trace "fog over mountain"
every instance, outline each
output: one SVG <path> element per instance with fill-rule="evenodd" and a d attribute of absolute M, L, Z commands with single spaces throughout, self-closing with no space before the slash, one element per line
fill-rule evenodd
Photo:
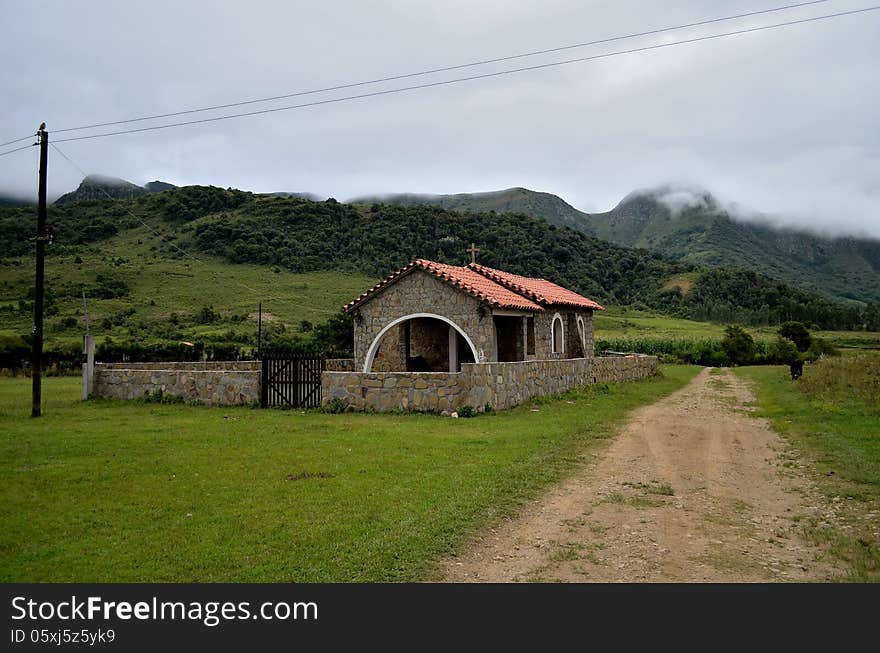
<path fill-rule="evenodd" d="M 298 92 L 562 46 L 784 5 L 763 0 L 647 2 L 643 0 L 451 1 L 291 3 L 257 0 L 244 6 L 195 0 L 185 3 L 157 0 L 146 12 L 133 5 L 97 0 L 87 3 L 5 3 L 0 36 L 4 98 L 0 142 L 20 138 L 45 119 L 54 143 L 83 170 L 105 170 L 140 185 L 159 178 L 174 184 L 231 185 L 260 192 L 307 192 L 338 199 L 383 193 L 468 193 L 519 186 L 546 190 L 588 213 L 608 212 L 633 189 L 685 184 L 708 188 L 720 203 L 766 214 L 776 221 L 836 233 L 880 233 L 880 11 L 499 77 L 244 118 L 65 143 L 60 139 L 103 131 L 61 132 L 71 127 Z M 665 43 L 865 7 L 855 0 L 836 0 L 791 10 L 489 65 L 238 107 L 241 111 L 274 108 Z M 0 157 L 0 194 L 36 194 L 36 150 Z M 50 149 L 49 194 L 54 198 L 77 186 L 83 174 Z M 181 120 L 217 117 L 230 109 L 166 119 Z M 161 124 L 161 120 L 102 128 L 107 131 Z"/>

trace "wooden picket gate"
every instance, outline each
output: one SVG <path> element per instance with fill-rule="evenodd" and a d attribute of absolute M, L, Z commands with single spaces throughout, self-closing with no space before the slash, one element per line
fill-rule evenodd
<path fill-rule="evenodd" d="M 325 359 L 321 357 L 287 356 L 263 356 L 262 361 L 261 407 L 315 408 L 321 406 L 321 375 L 325 368 Z"/>

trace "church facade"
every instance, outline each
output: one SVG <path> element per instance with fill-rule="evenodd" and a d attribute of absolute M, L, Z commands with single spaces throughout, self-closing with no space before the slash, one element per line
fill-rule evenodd
<path fill-rule="evenodd" d="M 409 410 L 453 415 L 467 407 L 476 412 L 510 408 L 536 397 L 557 394 L 591 383 L 629 381 L 655 374 L 658 359 L 644 356 L 593 357 L 593 312 L 604 308 L 592 300 L 547 280 L 518 275 L 476 264 L 455 266 L 419 259 L 399 269 L 343 307 L 354 319 L 354 360 L 322 374 L 322 404 L 336 410 L 369 411 Z"/>
<path fill-rule="evenodd" d="M 593 354 L 593 311 L 605 309 L 594 301 L 546 280 L 521 276 L 473 263 L 466 266 L 455 266 L 419 259 L 396 271 L 343 308 L 354 317 L 354 368 L 363 372 L 460 372 L 464 363 L 499 363 L 590 358 Z"/>

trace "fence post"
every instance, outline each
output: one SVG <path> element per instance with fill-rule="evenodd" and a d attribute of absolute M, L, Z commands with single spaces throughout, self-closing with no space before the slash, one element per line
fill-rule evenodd
<path fill-rule="evenodd" d="M 267 357 L 260 355 L 261 365 L 261 383 L 260 387 L 261 407 L 265 408 L 268 404 L 268 368 L 269 360 Z"/>
<path fill-rule="evenodd" d="M 83 375 L 82 382 L 82 400 L 86 400 L 93 394 L 94 388 L 95 358 L 95 340 L 93 335 L 86 335 L 84 338 L 84 346 L 83 353 L 85 356 L 85 360 L 82 366 L 82 371 Z"/>

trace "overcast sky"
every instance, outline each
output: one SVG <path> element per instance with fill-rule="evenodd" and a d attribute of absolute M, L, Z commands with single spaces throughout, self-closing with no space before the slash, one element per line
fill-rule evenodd
<path fill-rule="evenodd" d="M 475 192 L 518 186 L 555 193 L 583 211 L 608 210 L 633 189 L 675 183 L 703 186 L 728 201 L 813 228 L 880 233 L 880 17 L 880 11 L 782 29 L 435 88 L 174 129 L 58 144 L 85 171 L 122 177 L 140 185 L 156 178 L 178 184 L 208 184 L 259 191 L 306 191 L 343 200 L 357 195 L 396 192 L 442 193 Z M 549 48 L 782 5 L 786 0 L 695 1 L 691 0 L 505 0 L 219 1 L 81 2 L 0 0 L 1 143 L 29 133 L 45 120 L 53 140 L 73 135 L 55 132 L 63 128 L 269 96 Z M 811 7 L 466 70 L 247 107 L 257 109 L 602 53 L 869 6 L 873 1 L 832 0 Z M 35 193 L 36 148 L 0 158 L 0 188 Z M 82 175 L 50 149 L 50 196 L 76 187 Z"/>

